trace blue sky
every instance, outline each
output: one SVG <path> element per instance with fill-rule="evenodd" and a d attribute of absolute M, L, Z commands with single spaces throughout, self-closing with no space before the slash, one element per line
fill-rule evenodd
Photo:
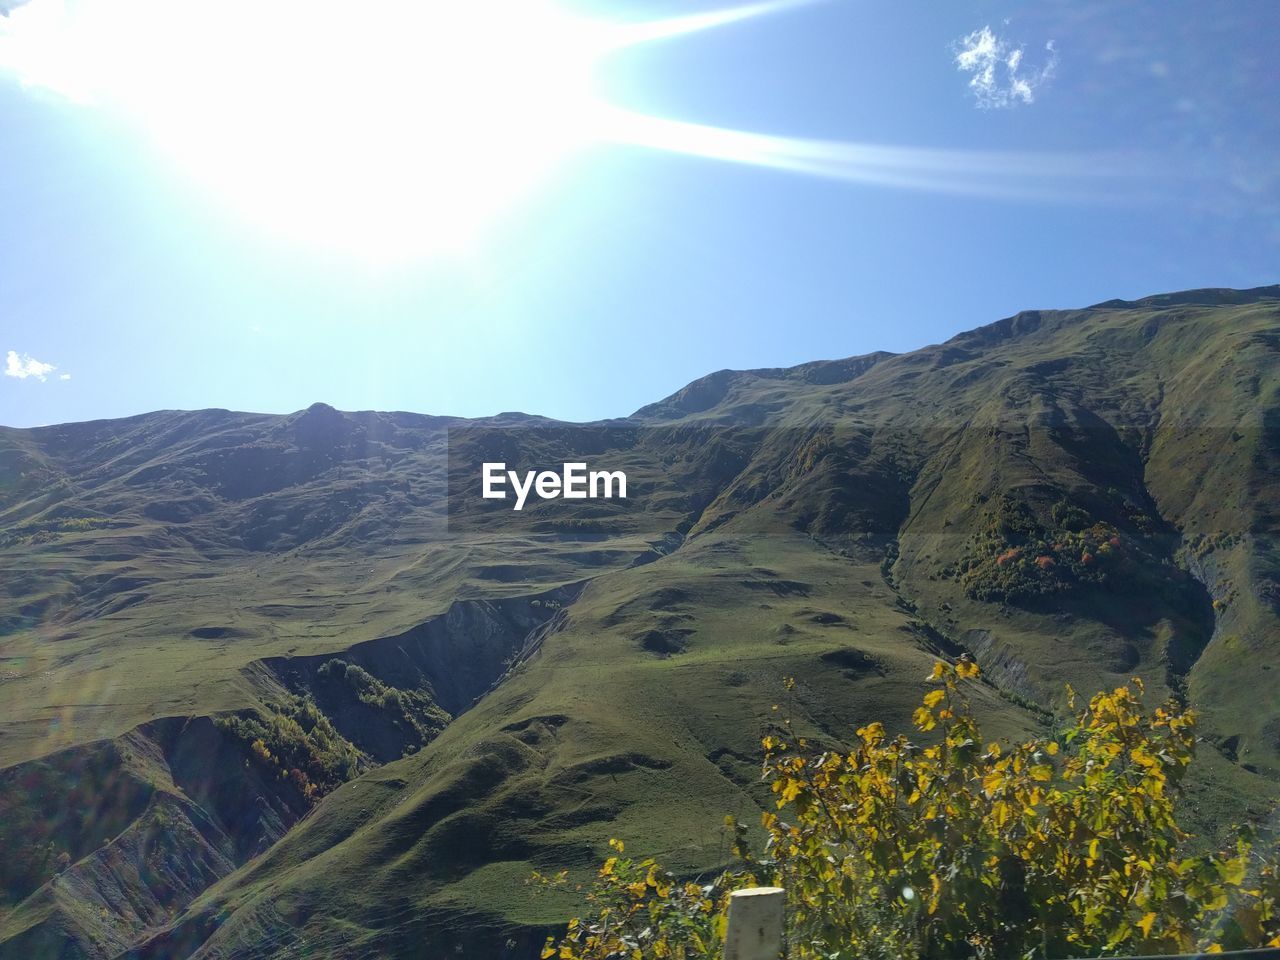
<path fill-rule="evenodd" d="M 577 74 L 554 29 L 501 21 L 398 25 L 389 5 L 384 32 L 342 26 L 368 41 L 347 60 L 326 58 L 324 103 L 306 101 L 317 57 L 279 43 L 257 73 L 198 57 L 176 38 L 161 58 L 142 25 L 143 0 L 82 0 L 120 27 L 104 34 L 101 75 L 55 76 L 17 8 L 0 25 L 0 424 L 23 426 L 203 406 L 286 413 L 321 399 L 343 409 L 396 409 L 473 416 L 518 409 L 577 421 L 626 414 L 715 369 L 787 365 L 882 350 L 906 351 L 1027 308 L 1068 307 L 1197 286 L 1253 286 L 1280 281 L 1280 73 L 1267 63 L 1280 34 L 1280 4 L 1265 2 L 828 2 L 767 4 L 621 48 Z M 394 93 L 368 86 L 380 36 L 414 39 L 417 29 L 441 38 L 432 63 L 394 74 Z M 680 2 L 610 5 L 576 1 L 572 15 L 637 24 L 730 9 L 731 4 Z M 583 81 L 616 120 L 606 136 L 565 106 Z M 251 5 L 229 6 L 235 41 L 272 34 Z M 105 94 L 93 86 L 125 64 L 142 64 Z M 555 151 L 543 150 L 542 129 L 564 127 Z M 405 146 L 406 163 L 385 165 L 381 153 Z M 81 15 L 70 0 L 55 22 Z"/>

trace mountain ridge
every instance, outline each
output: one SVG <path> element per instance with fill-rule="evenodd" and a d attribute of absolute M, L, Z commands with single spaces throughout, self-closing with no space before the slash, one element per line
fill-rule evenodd
<path fill-rule="evenodd" d="M 791 709 L 816 741 L 834 741 L 870 718 L 904 730 L 932 658 L 970 651 L 985 667 L 978 707 L 997 734 L 1034 729 L 1059 707 L 1064 682 L 1089 691 L 1132 675 L 1201 709 L 1206 737 L 1188 803 L 1206 831 L 1235 817 L 1264 817 L 1280 794 L 1280 702 L 1267 675 L 1280 643 L 1280 286 L 1244 291 L 1191 291 L 1067 311 L 1028 311 L 917 351 L 709 375 L 627 418 L 578 425 L 510 413 L 480 420 L 312 407 L 282 416 L 206 409 L 0 433 L 0 797 L 19 829 L 0 829 L 0 863 L 34 865 L 0 875 L 0 956 L 276 957 L 300 945 L 411 956 L 421 940 L 464 955 L 523 957 L 573 904 L 565 898 L 536 899 L 522 882 L 531 869 L 588 871 L 613 835 L 694 875 L 723 861 L 719 817 L 758 811 L 758 744 L 787 675 L 799 680 Z M 548 502 L 520 517 L 465 508 L 449 492 L 489 450 L 541 464 L 590 454 L 628 468 L 638 492 L 628 505 L 567 514 Z M 223 791 L 289 811 L 258 856 L 213 856 L 198 834 L 257 849 L 207 783 L 175 775 L 157 723 L 242 764 L 213 764 Z M 95 816 L 126 840 L 40 823 L 43 805 L 77 803 L 71 781 L 97 786 L 106 804 Z M 149 885 L 148 855 L 217 864 L 203 889 Z M 447 690 L 450 660 L 475 649 L 474 703 Z M 33 858 L 30 835 L 49 840 L 47 873 Z"/>
<path fill-rule="evenodd" d="M 447 423 L 502 422 L 510 418 L 552 423 L 597 424 L 632 420 L 672 403 L 696 385 L 744 376 L 762 379 L 782 379 L 830 370 L 850 370 L 850 376 L 828 381 L 817 379 L 809 382 L 846 382 L 883 360 L 955 344 L 993 339 L 993 335 L 1011 332 L 1016 335 L 1028 332 L 1027 323 L 1034 322 L 1037 327 L 1042 313 L 1061 315 L 1104 309 L 1141 309 L 1153 307 L 1185 305 L 1191 306 L 1240 305 L 1280 299 L 1280 283 L 1249 288 L 1202 288 L 1148 295 L 1131 300 L 1115 298 L 1082 307 L 1027 310 L 954 335 L 946 340 L 902 353 L 879 351 L 828 360 L 812 360 L 785 367 L 746 368 L 723 368 L 695 379 L 671 395 L 643 406 L 628 416 L 584 421 L 562 421 L 523 411 L 506 411 L 478 417 L 397 410 L 379 411 L 367 409 L 340 411 L 323 401 L 316 401 L 306 407 L 283 413 L 239 411 L 219 407 L 197 408 L 165 408 L 114 418 L 101 418 L 29 427 L 13 427 L 0 424 L 0 429 L 35 431 L 110 423 L 125 423 L 164 414 L 229 414 L 245 416 L 286 417 L 297 416 L 315 408 L 323 408 L 352 415 L 373 415 L 419 417 Z"/>

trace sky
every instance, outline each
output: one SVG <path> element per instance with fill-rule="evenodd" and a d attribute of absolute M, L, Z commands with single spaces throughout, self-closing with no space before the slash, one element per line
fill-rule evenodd
<path fill-rule="evenodd" d="M 744 6 L 688 0 L 625 3 L 482 0 L 444 8 L 386 0 L 347 4 L 292 0 L 0 0 L 0 239 L 0 425 L 27 426 L 204 407 L 285 413 L 321 400 L 345 410 L 381 409 L 473 417 L 517 409 L 574 421 L 623 416 L 716 369 L 766 367 L 923 346 L 1026 309 L 1066 308 L 1193 287 L 1251 287 L 1280 281 L 1280 77 L 1271 54 L 1280 38 L 1280 4 L 1262 2 L 915 2 L 911 0 L 781 0 Z"/>

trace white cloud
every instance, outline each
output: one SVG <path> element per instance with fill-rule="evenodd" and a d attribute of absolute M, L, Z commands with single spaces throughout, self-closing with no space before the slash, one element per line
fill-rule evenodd
<path fill-rule="evenodd" d="M 70 373 L 64 373 L 59 375 L 59 379 L 63 381 L 67 381 L 73 378 Z"/>
<path fill-rule="evenodd" d="M 50 373 L 57 369 L 55 365 L 37 360 L 29 355 L 19 355 L 16 351 L 10 350 L 7 354 L 4 372 L 6 376 L 22 379 L 33 377 L 41 381 L 45 381 Z M 63 378 L 70 377 L 64 373 Z"/>
<path fill-rule="evenodd" d="M 954 45 L 956 67 L 962 72 L 971 74 L 968 85 L 980 108 L 1005 108 L 1034 102 L 1038 89 L 1052 77 L 1057 64 L 1057 53 L 1052 39 L 1045 44 L 1046 58 L 1043 66 L 1031 73 L 1023 72 L 1024 48 L 1020 45 L 1016 46 L 992 32 L 988 25 L 957 40 Z"/>

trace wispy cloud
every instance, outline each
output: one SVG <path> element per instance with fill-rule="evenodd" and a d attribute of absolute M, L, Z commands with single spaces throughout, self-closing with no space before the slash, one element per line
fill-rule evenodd
<path fill-rule="evenodd" d="M 57 369 L 56 365 L 40 361 L 26 354 L 19 355 L 16 351 L 10 350 L 7 354 L 6 363 L 4 371 L 5 376 L 21 379 L 34 378 L 41 381 L 45 381 L 50 373 Z M 63 374 L 61 379 L 69 379 L 70 374 Z"/>
<path fill-rule="evenodd" d="M 955 63 L 960 72 L 971 74 L 968 85 L 979 108 L 1006 108 L 1034 102 L 1038 90 L 1053 77 L 1058 61 L 1057 51 L 1052 40 L 1045 43 L 1046 59 L 1037 70 L 1024 70 L 1024 48 L 996 35 L 988 25 L 957 40 L 954 45 Z"/>

